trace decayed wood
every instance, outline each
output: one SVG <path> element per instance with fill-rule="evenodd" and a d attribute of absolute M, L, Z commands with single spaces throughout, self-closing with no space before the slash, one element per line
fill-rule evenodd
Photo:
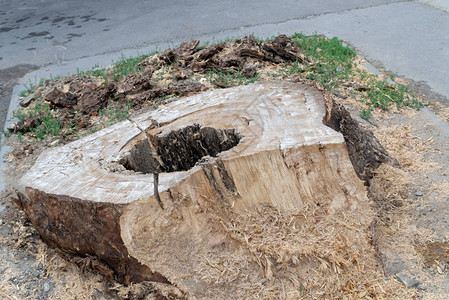
<path fill-rule="evenodd" d="M 250 257 L 251 252 L 246 246 L 231 238 L 225 229 L 235 216 L 266 205 L 274 207 L 281 213 L 287 211 L 302 211 L 311 204 L 323 210 L 330 218 L 344 212 L 366 216 L 358 221 L 362 237 L 366 237 L 371 218 L 365 188 L 353 169 L 342 134 L 323 124 L 327 113 L 332 111 L 319 90 L 299 83 L 270 83 L 266 82 L 209 92 L 179 100 L 112 126 L 73 143 L 44 152 L 19 183 L 19 203 L 45 241 L 64 250 L 83 255 L 96 255 L 114 269 L 120 281 L 152 280 L 172 283 L 188 297 L 199 298 L 228 298 L 239 290 L 238 285 L 262 276 L 272 277 L 271 265 L 266 257 L 266 275 L 260 274 L 260 265 L 250 261 L 244 266 L 249 275 L 224 284 L 206 279 L 205 273 L 220 269 L 213 262 L 217 255 Z M 158 197 L 154 193 L 154 173 L 158 173 Z"/>

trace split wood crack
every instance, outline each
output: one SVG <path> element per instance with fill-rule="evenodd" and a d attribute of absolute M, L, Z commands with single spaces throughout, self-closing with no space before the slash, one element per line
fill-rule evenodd
<path fill-rule="evenodd" d="M 160 198 L 158 187 L 159 183 L 159 175 L 160 167 L 165 165 L 164 164 L 162 160 L 158 154 L 156 149 L 152 143 L 151 138 L 152 137 L 135 122 L 129 118 L 126 119 L 131 122 L 137 128 L 143 133 L 145 134 L 150 145 L 150 149 L 154 158 L 155 158 L 158 164 L 154 166 L 152 174 L 153 174 L 153 184 L 154 196 L 156 199 L 162 210 L 164 208 L 163 204 Z"/>

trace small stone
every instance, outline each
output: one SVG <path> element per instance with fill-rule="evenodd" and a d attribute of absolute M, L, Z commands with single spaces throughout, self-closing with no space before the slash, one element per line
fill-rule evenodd
<path fill-rule="evenodd" d="M 40 270 L 42 270 L 43 266 L 43 264 L 41 263 L 39 263 L 37 268 Z"/>
<path fill-rule="evenodd" d="M 416 260 L 412 260 L 410 261 L 414 264 L 417 264 L 417 261 Z"/>
<path fill-rule="evenodd" d="M 447 199 L 445 200 L 449 202 L 449 198 L 445 198 Z"/>
<path fill-rule="evenodd" d="M 409 277 L 402 273 L 399 273 L 395 275 L 402 284 L 403 284 L 408 288 L 416 287 L 422 283 L 420 281 Z"/>
<path fill-rule="evenodd" d="M 418 191 L 414 193 L 416 194 L 414 195 L 419 196 L 423 196 L 423 192 L 422 191 Z"/>
<path fill-rule="evenodd" d="M 49 283 L 45 282 L 44 285 L 44 292 L 46 292 L 50 291 L 50 287 Z"/>

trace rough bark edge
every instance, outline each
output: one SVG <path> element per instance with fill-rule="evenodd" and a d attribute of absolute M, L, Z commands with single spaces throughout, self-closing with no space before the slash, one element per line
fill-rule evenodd
<path fill-rule="evenodd" d="M 121 283 L 128 284 L 132 282 L 152 281 L 165 283 L 169 283 L 167 279 L 160 274 L 152 272 L 148 267 L 141 264 L 135 258 L 130 257 L 120 235 L 120 221 L 123 205 L 117 205 L 101 202 L 87 202 L 73 197 L 49 194 L 29 187 L 25 189 L 27 195 L 17 192 L 18 198 L 14 201 L 17 206 L 24 211 L 44 241 L 49 245 L 71 255 L 88 256 L 96 256 L 113 270 L 115 280 Z"/>
<path fill-rule="evenodd" d="M 377 169 L 381 164 L 385 163 L 393 165 L 398 165 L 397 160 L 390 156 L 371 131 L 363 128 L 360 125 L 350 114 L 343 105 L 336 103 L 329 95 L 326 100 L 326 113 L 323 119 L 323 124 L 341 133 L 344 137 L 350 160 L 358 177 L 365 182 L 365 185 L 369 185 L 369 180 L 374 176 L 373 171 Z"/>

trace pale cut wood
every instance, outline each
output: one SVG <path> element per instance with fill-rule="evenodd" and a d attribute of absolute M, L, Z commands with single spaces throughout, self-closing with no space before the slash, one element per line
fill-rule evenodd
<path fill-rule="evenodd" d="M 203 277 L 208 260 L 219 248 L 224 254 L 246 256 L 249 250 L 229 237 L 222 224 L 230 221 L 232 214 L 242 214 L 262 205 L 271 205 L 280 211 L 301 211 L 312 204 L 326 211 L 329 216 L 345 211 L 366 216 L 359 223 L 361 232 L 366 232 L 372 219 L 364 185 L 353 170 L 342 134 L 322 124 L 326 114 L 326 102 L 321 92 L 315 88 L 300 83 L 275 83 L 265 82 L 205 93 L 168 103 L 156 110 L 141 114 L 72 143 L 44 152 L 19 183 L 19 203 L 43 238 L 52 245 L 79 254 L 96 255 L 112 267 L 121 281 L 153 280 L 172 283 L 190 298 L 226 298 L 237 292 L 239 285 L 214 283 Z M 153 172 L 159 172 L 158 192 L 164 208 L 159 205 L 153 187 Z M 259 276 L 257 264 L 250 263 L 254 271 L 255 277 Z M 189 161 L 196 155 L 202 159 L 197 163 Z M 124 169 L 123 165 L 142 173 Z M 241 283 L 246 279 L 238 278 L 237 282 Z"/>

